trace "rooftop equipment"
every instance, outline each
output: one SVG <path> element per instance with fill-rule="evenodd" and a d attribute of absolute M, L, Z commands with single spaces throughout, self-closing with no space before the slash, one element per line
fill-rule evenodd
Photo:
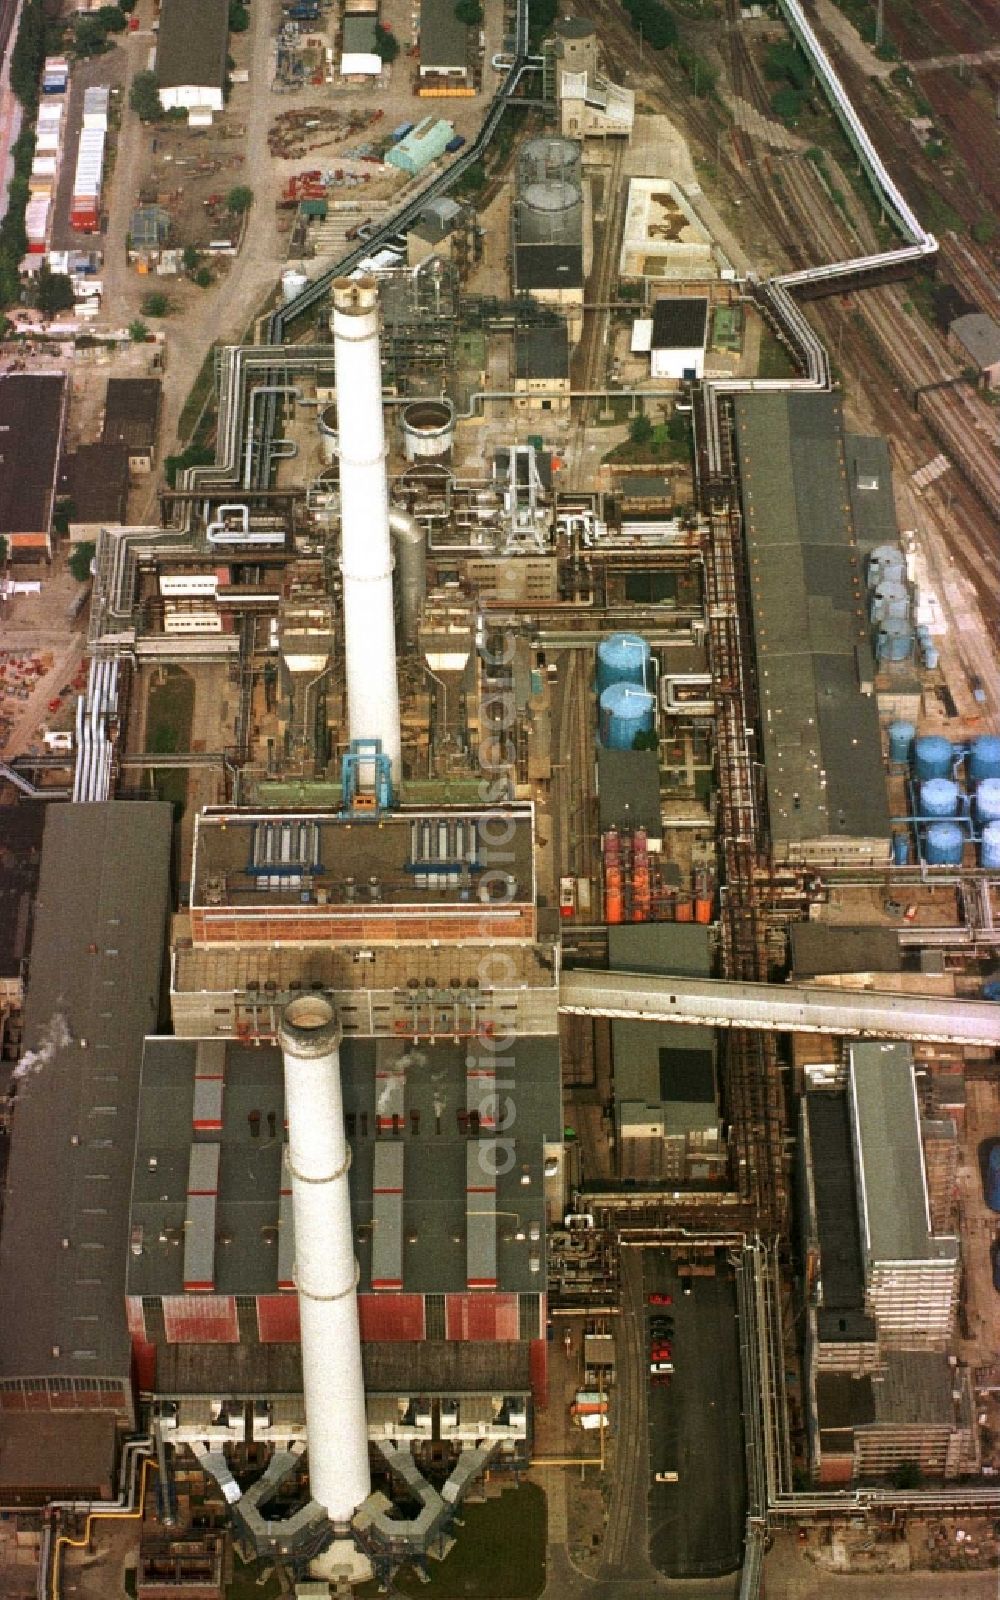
<path fill-rule="evenodd" d="M 895 763 L 909 763 L 913 751 L 915 728 L 913 722 L 898 720 L 890 723 L 888 730 L 889 750 L 889 761 Z"/>
<path fill-rule="evenodd" d="M 909 659 L 913 652 L 914 640 L 913 629 L 907 621 L 901 618 L 890 618 L 879 624 L 876 639 L 876 653 L 880 661 L 897 662 Z"/>

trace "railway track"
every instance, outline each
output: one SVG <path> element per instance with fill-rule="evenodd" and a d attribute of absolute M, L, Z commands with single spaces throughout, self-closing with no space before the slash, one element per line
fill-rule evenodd
<path fill-rule="evenodd" d="M 642 1287 L 642 1250 L 624 1248 L 620 1249 L 621 1314 L 616 1323 L 616 1380 L 615 1407 L 617 1424 L 616 1455 L 604 1550 L 604 1573 L 619 1579 L 629 1564 L 629 1553 L 639 1549 L 645 1554 L 647 1547 L 645 1529 L 634 1528 L 640 1473 L 647 1469 L 647 1405 Z M 627 1421 L 630 1432 L 622 1426 Z"/>

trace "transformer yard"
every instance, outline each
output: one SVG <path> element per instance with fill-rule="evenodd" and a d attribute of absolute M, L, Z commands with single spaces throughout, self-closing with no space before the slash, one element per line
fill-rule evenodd
<path fill-rule="evenodd" d="M 415 97 L 458 100 L 462 123 L 423 114 L 375 134 L 394 59 L 378 9 L 348 4 L 338 27 L 310 0 L 281 22 L 272 88 L 337 105 L 278 114 L 271 153 L 291 160 L 293 138 L 372 135 L 346 172 L 282 178 L 292 237 L 268 303 L 244 305 L 246 337 L 209 349 L 187 451 L 162 432 L 160 380 L 130 357 L 88 418 L 89 378 L 0 372 L 0 421 L 38 439 L 38 460 L 15 481 L 0 457 L 0 524 L 8 525 L 0 720 L 0 1159 L 0 1593 L 41 1595 L 411 1594 L 617 1599 L 664 1591 L 733 1596 L 884 1592 L 956 1569 L 985 1597 L 1000 1554 L 1000 674 L 997 658 L 996 263 L 930 216 L 860 52 L 793 0 L 716 18 L 731 118 L 724 140 L 696 80 L 683 120 L 664 111 L 675 60 L 602 0 L 538 29 L 527 9 L 423 7 L 409 72 Z M 774 40 L 801 62 L 820 148 L 775 114 Z M 912 306 L 943 260 L 959 285 L 988 285 L 939 338 Z M 47 588 L 56 505 L 86 570 L 79 600 Z M 170 155 L 196 137 L 206 105 L 177 99 Z M 87 479 L 87 449 L 118 474 L 115 506 Z M 763 252 L 737 187 L 765 189 Z M 375 202 L 338 211 L 325 198 L 342 182 Z"/>

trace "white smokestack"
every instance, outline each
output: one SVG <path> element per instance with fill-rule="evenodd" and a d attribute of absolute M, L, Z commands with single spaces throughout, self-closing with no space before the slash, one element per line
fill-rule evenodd
<path fill-rule="evenodd" d="M 311 1493 L 335 1523 L 346 1524 L 371 1491 L 367 1431 L 348 1180 L 350 1157 L 345 1135 L 339 1055 L 341 1027 L 331 1004 L 319 995 L 307 995 L 294 1000 L 285 1008 L 280 1025 L 295 1237 L 296 1278 L 300 1314 L 302 1362 Z"/>
<path fill-rule="evenodd" d="M 400 779 L 400 727 L 395 638 L 379 336 L 377 287 L 372 279 L 338 279 L 333 283 L 333 319 L 339 430 L 342 563 L 349 730 L 351 739 L 378 739 L 391 761 L 394 781 Z"/>

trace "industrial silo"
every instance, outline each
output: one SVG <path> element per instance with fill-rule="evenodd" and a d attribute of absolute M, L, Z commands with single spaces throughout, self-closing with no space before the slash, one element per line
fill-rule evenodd
<path fill-rule="evenodd" d="M 1000 779 L 990 778 L 979 783 L 976 789 L 976 811 L 981 822 L 985 824 L 991 822 L 1000 821 Z"/>
<path fill-rule="evenodd" d="M 449 399 L 424 399 L 411 402 L 402 409 L 401 423 L 406 461 L 441 458 L 452 449 L 455 427 L 454 407 Z"/>
<path fill-rule="evenodd" d="M 636 736 L 652 734 L 655 726 L 655 696 L 648 691 L 632 683 L 614 683 L 600 695 L 600 732 L 602 745 L 607 749 L 622 750 L 634 750 Z"/>
<path fill-rule="evenodd" d="M 937 778 L 950 777 L 954 767 L 954 752 L 949 739 L 939 735 L 929 735 L 916 740 L 914 752 L 914 762 L 916 777 L 921 781 Z"/>
<path fill-rule="evenodd" d="M 879 661 L 891 663 L 908 660 L 913 653 L 914 635 L 912 627 L 904 618 L 889 618 L 879 624 L 876 637 L 876 654 Z"/>
<path fill-rule="evenodd" d="M 926 837 L 926 859 L 928 866 L 960 866 L 962 861 L 964 838 L 963 831 L 958 823 L 950 821 L 934 822 L 928 827 Z"/>
<path fill-rule="evenodd" d="M 981 847 L 981 864 L 984 869 L 1000 869 L 1000 821 L 991 821 L 985 825 L 982 832 Z"/>
<path fill-rule="evenodd" d="M 581 147 L 577 141 L 558 137 L 539 137 L 527 141 L 522 145 L 518 157 L 518 175 L 521 185 L 552 180 L 568 180 L 578 183 L 581 170 Z"/>
<path fill-rule="evenodd" d="M 973 740 L 970 751 L 968 772 L 970 781 L 977 783 L 987 779 L 1000 779 L 1000 737 L 993 735 L 982 735 Z"/>
<path fill-rule="evenodd" d="M 290 304 L 302 294 L 309 282 L 308 275 L 299 267 L 290 267 L 282 272 L 280 282 L 282 301 L 284 305 Z"/>
<path fill-rule="evenodd" d="M 649 687 L 650 661 L 651 652 L 648 643 L 639 635 L 623 632 L 619 632 L 608 636 L 598 644 L 596 654 L 596 679 L 598 696 L 614 683 L 630 683 L 645 687 Z"/>
<path fill-rule="evenodd" d="M 900 718 L 890 723 L 888 729 L 889 761 L 898 764 L 908 763 L 912 755 L 915 732 L 914 723 Z"/>
<path fill-rule="evenodd" d="M 947 778 L 933 778 L 920 784 L 919 795 L 920 814 L 925 817 L 940 818 L 953 817 L 958 813 L 959 799 L 959 790 L 957 782 Z"/>
<path fill-rule="evenodd" d="M 870 592 L 870 620 L 876 624 L 892 618 L 906 619 L 909 615 L 911 606 L 911 594 L 905 582 L 895 580 L 883 579 Z"/>
<path fill-rule="evenodd" d="M 519 244 L 572 244 L 581 241 L 583 225 L 583 193 L 579 182 L 569 178 L 553 177 L 527 183 L 520 190 L 517 214 Z"/>
<path fill-rule="evenodd" d="M 871 551 L 868 558 L 867 573 L 867 581 L 869 589 L 876 588 L 882 581 L 904 581 L 906 574 L 906 561 L 900 547 L 892 545 L 880 545 Z"/>

